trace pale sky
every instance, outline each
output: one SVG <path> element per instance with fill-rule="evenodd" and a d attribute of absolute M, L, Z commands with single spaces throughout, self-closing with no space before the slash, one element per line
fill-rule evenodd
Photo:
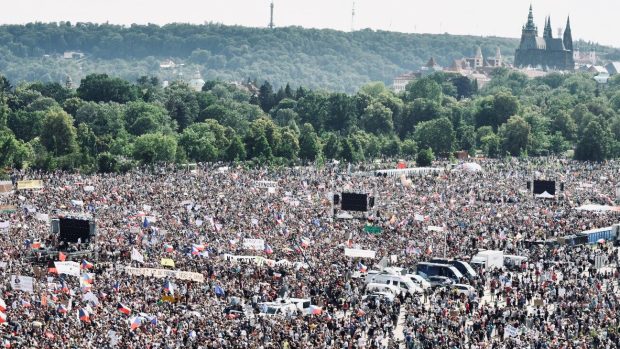
<path fill-rule="evenodd" d="M 411 33 L 441 33 L 512 37 L 520 37 L 521 26 L 526 22 L 529 4 L 533 3 L 535 20 L 541 36 L 545 17 L 550 14 L 555 36 L 559 27 L 564 27 L 567 15 L 571 16 L 573 39 L 582 39 L 620 47 L 620 0 L 404 0 L 355 0 L 355 29 L 368 28 Z M 3 1 L 0 17 L 0 23 L 21 24 L 34 21 L 108 22 L 116 24 L 149 23 L 164 24 L 172 22 L 196 23 L 213 22 L 264 28 L 269 22 L 269 0 L 19 0 L 15 1 Z M 289 26 L 293 25 L 311 28 L 329 28 L 346 31 L 351 29 L 351 16 L 353 0 L 274 0 L 275 7 L 274 16 L 275 26 Z"/>

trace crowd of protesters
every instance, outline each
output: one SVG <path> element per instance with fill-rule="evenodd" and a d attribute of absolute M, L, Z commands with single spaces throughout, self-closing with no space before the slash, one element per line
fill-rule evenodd
<path fill-rule="evenodd" d="M 332 164 L 320 167 L 253 169 L 219 165 L 200 165 L 193 171 L 167 166 L 140 169 L 124 174 L 96 174 L 12 172 L 12 181 L 39 179 L 44 184 L 41 190 L 13 190 L 1 195 L 0 264 L 0 335 L 6 348 L 488 348 L 620 348 L 619 322 L 618 252 L 612 241 L 577 246 L 543 243 L 563 236 L 618 223 L 618 212 L 577 210 L 582 204 L 614 205 L 620 162 L 595 164 L 552 159 L 513 161 L 481 161 L 482 172 L 458 171 L 439 163 L 443 170 L 409 178 L 374 176 L 370 165 L 355 167 Z M 389 264 L 414 270 L 417 263 L 437 256 L 466 260 L 483 248 L 527 257 L 527 261 L 513 269 L 482 269 L 475 280 L 460 280 L 476 288 L 468 297 L 446 289 L 427 290 L 418 297 L 367 298 L 361 265 L 373 270 Z M 96 237 L 67 245 L 50 229 L 50 220 L 64 215 L 88 217 L 96 222 Z M 374 206 L 366 213 L 352 213 L 346 220 L 333 202 L 333 193 L 362 192 L 374 197 Z M 265 315 L 260 304 L 289 298 L 310 299 L 314 310 Z M 128 274 L 126 266 L 194 272 L 203 275 L 203 281 Z M 535 178 L 555 180 L 559 187 L 553 199 L 535 199 L 525 184 Z M 58 274 L 52 261 L 78 261 L 82 276 Z M 345 257 L 345 247 L 376 251 L 375 259 Z M 12 285 L 13 276 L 34 277 L 33 293 Z M 263 239 L 264 247 L 259 250 L 248 248 L 243 239 Z M 368 223 L 382 228 L 380 234 L 369 234 L 363 229 Z M 605 256 L 605 267 L 595 269 L 596 256 Z M 429 231 L 428 226 L 442 226 L 443 231 Z M 374 166 L 394 168 L 394 162 Z"/>

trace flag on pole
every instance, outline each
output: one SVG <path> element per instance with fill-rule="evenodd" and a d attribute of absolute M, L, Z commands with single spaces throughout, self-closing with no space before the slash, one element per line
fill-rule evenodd
<path fill-rule="evenodd" d="M 63 252 L 59 252 L 58 258 L 60 262 L 61 260 L 63 263 L 66 259 L 66 255 Z"/>
<path fill-rule="evenodd" d="M 145 215 L 142 225 L 143 228 L 148 228 L 150 223 L 149 222 L 147 217 Z"/>
<path fill-rule="evenodd" d="M 269 255 L 272 254 L 273 254 L 273 250 L 269 244 L 265 244 L 265 247 L 264 252 Z"/>
<path fill-rule="evenodd" d="M 78 311 L 78 316 L 79 320 L 86 322 L 90 322 L 89 313 L 86 309 L 82 308 L 81 307 Z"/>
<path fill-rule="evenodd" d="M 217 285 L 216 285 L 214 289 L 215 295 L 223 297 L 225 295 L 225 291 L 221 286 Z"/>
<path fill-rule="evenodd" d="M 7 317 L 5 313 L 1 312 L 0 313 L 0 323 L 6 323 L 7 321 Z"/>
<path fill-rule="evenodd" d="M 164 283 L 163 288 L 166 293 L 169 293 L 172 297 L 174 294 L 174 286 L 169 280 L 165 280 Z"/>
<path fill-rule="evenodd" d="M 130 308 L 126 306 L 121 303 L 118 303 L 117 305 L 117 309 L 121 312 L 127 315 L 129 315 L 131 314 L 131 310 Z"/>
<path fill-rule="evenodd" d="M 67 307 L 65 305 L 61 304 L 60 304 L 57 309 L 57 312 L 61 314 L 66 314 L 67 312 Z"/>
<path fill-rule="evenodd" d="M 174 249 L 172 245 L 166 244 L 164 244 L 164 250 L 169 253 L 172 252 L 173 252 Z"/>
<path fill-rule="evenodd" d="M 5 301 L 2 299 L 0 299 L 0 310 L 1 312 L 5 312 L 7 308 Z"/>
<path fill-rule="evenodd" d="M 366 272 L 367 270 L 367 266 L 366 266 L 360 261 L 359 261 L 357 266 L 359 271 L 362 272 Z"/>
<path fill-rule="evenodd" d="M 84 259 L 83 259 L 81 264 L 81 268 L 84 269 L 90 269 L 94 267 L 94 265 L 86 260 Z"/>
<path fill-rule="evenodd" d="M 131 330 L 133 330 L 141 326 L 143 322 L 143 318 L 139 316 L 134 316 L 130 321 L 130 326 Z"/>
<path fill-rule="evenodd" d="M 138 249 L 132 248 L 131 255 L 131 260 L 134 261 L 134 260 L 140 263 L 144 263 L 144 259 L 143 255 L 137 250 Z"/>

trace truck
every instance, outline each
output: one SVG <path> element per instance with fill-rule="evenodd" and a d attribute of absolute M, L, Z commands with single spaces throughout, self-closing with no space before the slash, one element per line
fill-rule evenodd
<path fill-rule="evenodd" d="M 491 270 L 495 268 L 502 268 L 504 265 L 504 258 L 503 251 L 489 250 L 483 250 L 474 255 L 471 260 L 470 264 L 483 268 L 487 270 Z"/>

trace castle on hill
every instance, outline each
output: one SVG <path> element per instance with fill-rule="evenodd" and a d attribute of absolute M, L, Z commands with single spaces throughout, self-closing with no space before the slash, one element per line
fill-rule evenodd
<path fill-rule="evenodd" d="M 532 7 L 530 6 L 527 23 L 523 26 L 521 39 L 519 47 L 515 53 L 514 66 L 518 68 L 523 68 L 530 67 L 535 68 L 540 67 L 544 69 L 563 70 L 570 71 L 574 70 L 575 64 L 573 52 L 573 43 L 569 17 L 563 33 L 563 38 L 553 38 L 550 16 L 546 19 L 543 37 L 538 37 L 538 28 L 534 23 Z"/>

